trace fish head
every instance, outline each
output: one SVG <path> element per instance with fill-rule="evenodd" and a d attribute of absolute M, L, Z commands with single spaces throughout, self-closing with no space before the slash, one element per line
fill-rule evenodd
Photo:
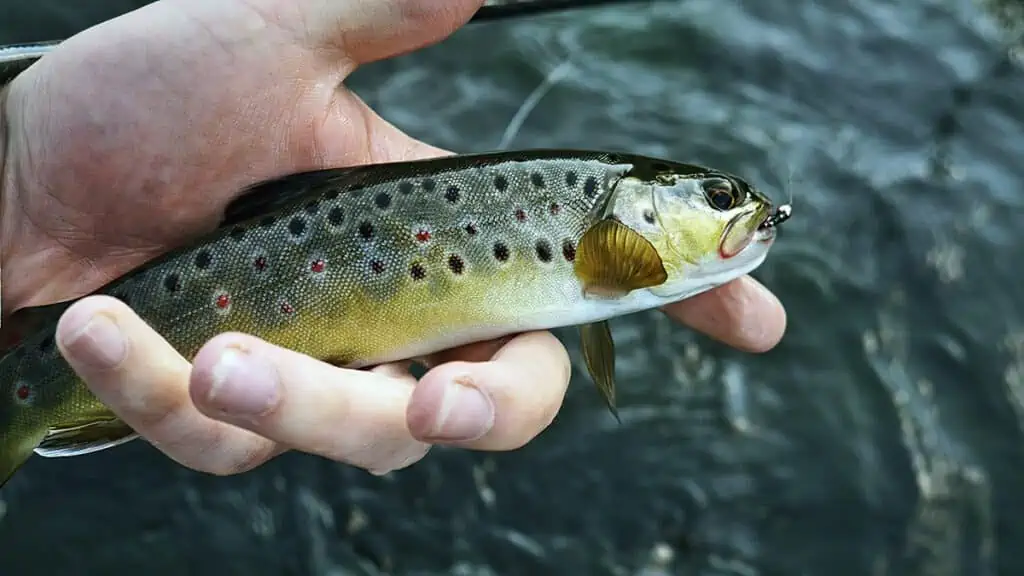
<path fill-rule="evenodd" d="M 753 270 L 763 262 L 775 240 L 778 225 L 789 217 L 791 210 L 788 204 L 777 206 L 764 194 L 744 179 L 718 170 L 687 164 L 658 163 L 662 170 L 636 170 L 620 179 L 614 188 L 612 216 L 645 238 L 656 251 L 666 274 L 665 281 L 649 291 L 670 300 L 679 300 L 735 279 Z"/>

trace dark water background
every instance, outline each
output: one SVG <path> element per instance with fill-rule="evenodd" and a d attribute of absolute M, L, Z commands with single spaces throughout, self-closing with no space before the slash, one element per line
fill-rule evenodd
<path fill-rule="evenodd" d="M 620 348 L 623 427 L 608 418 L 580 369 L 575 333 L 563 331 L 578 368 L 566 405 L 552 429 L 521 452 L 494 455 L 438 450 L 407 471 L 380 478 L 311 456 L 289 455 L 240 478 L 220 479 L 186 471 L 141 442 L 76 461 L 33 459 L 5 489 L 0 506 L 0 573 L 5 576 L 102 575 L 359 575 L 658 574 L 827 576 L 1024 574 L 1024 471 L 1024 308 L 1021 304 L 1023 235 L 1016 225 L 1024 207 L 1024 73 L 1008 58 L 998 30 L 970 0 L 679 0 L 472 26 L 436 47 L 359 71 L 350 84 L 384 115 L 420 138 L 461 152 L 494 148 L 524 100 L 567 58 L 573 63 L 523 123 L 512 147 L 566 146 L 623 149 L 722 166 L 780 191 L 792 176 L 796 214 L 758 277 L 779 294 L 789 310 L 790 326 L 783 344 L 763 357 L 736 353 L 671 323 L 655 312 L 613 322 Z M 0 43 L 63 37 L 142 2 L 78 3 L 1 1 Z"/>

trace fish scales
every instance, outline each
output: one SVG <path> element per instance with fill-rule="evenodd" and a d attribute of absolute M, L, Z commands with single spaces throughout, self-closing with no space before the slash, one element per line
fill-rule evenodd
<path fill-rule="evenodd" d="M 379 181 L 354 179 L 316 191 L 278 211 L 225 227 L 194 246 L 157 260 L 96 292 L 122 299 L 188 359 L 212 336 L 229 330 L 256 334 L 270 342 L 342 365 L 357 367 L 413 356 L 456 345 L 528 329 L 558 325 L 583 294 L 572 267 L 575 247 L 596 204 L 606 195 L 612 182 L 632 166 L 595 159 L 556 158 L 459 165 L 425 175 L 394 173 Z M 65 427 L 111 415 L 77 378 L 54 344 L 56 320 L 68 305 L 59 303 L 50 311 L 51 325 L 22 342 L 0 364 L 0 380 L 15 397 L 28 388 L 28 396 L 18 402 L 54 411 L 53 418 Z"/>
<path fill-rule="evenodd" d="M 235 226 L 205 246 L 192 250 L 113 290 L 113 294 L 129 302 L 152 303 L 137 307 L 142 317 L 190 356 L 212 335 L 224 331 L 255 332 L 274 343 L 340 364 L 357 366 L 403 358 L 429 351 L 443 335 L 457 333 L 459 340 L 470 340 L 530 326 L 571 305 L 581 291 L 573 273 L 571 257 L 595 202 L 606 190 L 614 170 L 599 161 L 536 160 L 443 171 L 429 177 L 397 177 L 298 205 L 249 225 Z"/>

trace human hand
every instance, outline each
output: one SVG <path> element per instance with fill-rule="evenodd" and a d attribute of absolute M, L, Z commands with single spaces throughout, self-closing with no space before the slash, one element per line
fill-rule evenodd
<path fill-rule="evenodd" d="M 446 152 L 410 138 L 377 115 L 341 83 L 357 66 L 415 49 L 444 38 L 468 19 L 481 0 L 229 0 L 213 3 L 196 0 L 162 0 L 73 37 L 12 83 L 4 107 L 7 129 L 0 249 L 4 312 L 79 296 L 214 227 L 228 202 L 249 184 L 289 172 L 436 156 Z M 406 466 L 424 456 L 431 444 L 443 443 L 483 450 L 512 450 L 531 440 L 549 424 L 560 407 L 570 375 L 566 349 L 548 332 L 529 333 L 432 355 L 429 372 L 417 383 L 402 362 L 365 371 L 338 369 L 247 335 L 225 334 L 210 340 L 190 363 L 119 300 L 92 296 L 69 308 L 58 328 L 58 346 L 97 396 L 119 416 L 162 451 L 186 466 L 218 475 L 245 471 L 290 448 L 314 453 L 380 473 Z M 785 313 L 776 298 L 752 279 L 744 278 L 666 309 L 676 319 L 742 350 L 761 351 L 776 345 L 785 327 Z"/>

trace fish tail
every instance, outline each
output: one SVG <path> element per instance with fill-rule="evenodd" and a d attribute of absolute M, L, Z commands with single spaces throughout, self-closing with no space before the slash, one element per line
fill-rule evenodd
<path fill-rule="evenodd" d="M 45 437 L 45 431 L 26 437 L 10 431 L 5 431 L 0 442 L 0 489 L 4 486 L 8 481 L 28 460 L 32 455 L 34 451 L 42 442 Z"/>

